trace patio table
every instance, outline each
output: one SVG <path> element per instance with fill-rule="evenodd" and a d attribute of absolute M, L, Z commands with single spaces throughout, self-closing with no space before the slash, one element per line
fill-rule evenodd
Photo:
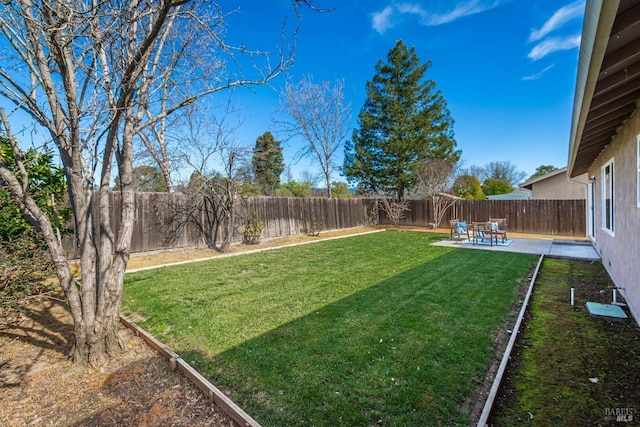
<path fill-rule="evenodd" d="M 497 235 L 492 231 L 492 226 L 490 222 L 472 222 L 472 229 L 473 235 L 472 240 L 472 244 L 477 244 L 479 237 L 482 241 L 487 237 L 489 238 L 490 246 L 493 246 L 493 240 L 494 236 L 496 245 L 498 244 Z"/>

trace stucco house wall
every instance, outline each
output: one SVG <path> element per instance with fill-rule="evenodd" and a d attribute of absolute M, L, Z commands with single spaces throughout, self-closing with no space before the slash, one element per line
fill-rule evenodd
<path fill-rule="evenodd" d="M 529 180 L 520 185 L 521 189 L 530 191 L 530 199 L 563 200 L 585 200 L 587 196 L 587 188 L 588 178 L 586 173 L 570 179 L 567 173 L 567 168 L 565 167 L 546 174 Z"/>
<path fill-rule="evenodd" d="M 626 300 L 635 318 L 640 320 L 640 207 L 638 207 L 638 178 L 638 144 L 637 139 L 640 134 L 640 115 L 637 110 L 625 124 L 618 134 L 598 157 L 589 169 L 588 176 L 594 181 L 594 209 L 595 217 L 593 243 L 612 279 Z M 614 208 L 614 232 L 610 233 L 603 229 L 603 196 L 602 167 L 613 158 Z"/>
<path fill-rule="evenodd" d="M 561 173 L 532 184 L 532 199 L 559 199 L 563 200 L 578 199 L 585 200 L 587 193 L 587 175 L 585 174 L 571 180 L 568 177 L 566 173 Z"/>

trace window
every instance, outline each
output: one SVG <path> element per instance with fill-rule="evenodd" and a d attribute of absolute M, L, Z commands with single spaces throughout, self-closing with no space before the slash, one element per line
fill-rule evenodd
<path fill-rule="evenodd" d="M 614 190 L 614 162 L 612 158 L 611 160 L 602 166 L 602 228 L 606 231 L 612 234 L 614 233 L 615 215 Z"/>
<path fill-rule="evenodd" d="M 639 207 L 640 209 L 640 135 L 638 135 L 637 138 L 637 207 Z"/>
<path fill-rule="evenodd" d="M 596 230 L 595 226 L 596 216 L 595 206 L 596 200 L 596 179 L 595 175 L 590 177 L 588 181 L 587 202 L 587 217 L 588 235 L 593 241 L 595 238 Z"/>

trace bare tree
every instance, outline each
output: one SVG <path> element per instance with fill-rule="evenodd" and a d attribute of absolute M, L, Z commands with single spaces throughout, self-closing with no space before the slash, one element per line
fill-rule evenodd
<path fill-rule="evenodd" d="M 204 216 L 204 223 L 198 224 L 205 234 L 208 246 L 226 254 L 229 250 L 238 220 L 240 202 L 242 198 L 238 193 L 239 175 L 248 162 L 250 150 L 236 145 L 224 145 L 218 153 L 222 166 L 222 172 L 217 171 L 210 174 L 202 174 L 195 171 L 188 186 L 190 195 L 202 197 L 202 203 L 201 210 Z M 218 246 L 218 237 L 222 238 Z"/>
<path fill-rule="evenodd" d="M 281 103 L 278 110 L 282 117 L 274 119 L 276 123 L 289 140 L 300 136 L 307 144 L 297 152 L 296 158 L 308 157 L 317 162 L 321 168 L 329 199 L 331 195 L 331 174 L 335 167 L 333 160 L 335 153 L 348 133 L 351 121 L 351 105 L 344 100 L 344 82 L 339 80 L 332 86 L 328 81 L 317 84 L 313 83 L 311 76 L 306 76 L 297 84 L 288 82 L 281 97 Z"/>
<path fill-rule="evenodd" d="M 478 168 L 477 174 L 475 176 L 479 177 L 481 181 L 488 179 L 494 179 L 506 182 L 511 186 L 515 186 L 526 177 L 526 172 L 518 170 L 517 166 L 509 161 L 494 161 L 487 164 L 482 168 Z"/>
<path fill-rule="evenodd" d="M 167 186 L 167 191 L 172 194 L 175 190 L 172 174 L 172 171 L 177 168 L 179 161 L 175 149 L 170 142 L 179 140 L 176 138 L 171 138 L 169 130 L 173 123 L 168 123 L 168 118 L 161 118 L 158 122 L 152 123 L 149 127 L 142 129 L 138 135 L 138 139 L 142 146 L 138 153 L 139 157 L 145 159 L 149 157 L 158 167 L 162 175 Z"/>
<path fill-rule="evenodd" d="M 455 164 L 449 161 L 441 159 L 430 159 L 420 164 L 415 170 L 416 182 L 416 186 L 412 191 L 423 197 L 431 199 L 432 205 L 435 228 L 439 227 L 443 217 L 446 212 L 459 198 L 449 193 L 452 185 L 455 169 Z"/>
<path fill-rule="evenodd" d="M 243 124 L 243 119 L 238 117 L 229 98 L 219 116 L 211 115 L 207 117 L 194 111 L 187 114 L 188 130 L 183 136 L 187 143 L 182 145 L 181 154 L 184 162 L 192 168 L 193 172 L 188 188 L 190 193 L 203 197 L 204 224 L 201 225 L 207 239 L 208 246 L 224 253 L 228 252 L 233 236 L 239 198 L 238 187 L 242 180 L 246 169 L 250 168 L 251 147 L 241 145 L 236 138 L 236 131 Z M 218 247 L 217 241 L 220 235 L 223 239 Z M 234 116 L 238 122 L 231 122 Z"/>
<path fill-rule="evenodd" d="M 280 51 L 272 63 L 273 55 L 227 44 L 222 30 L 227 15 L 212 3 L 186 0 L 161 0 L 157 2 L 111 2 L 75 1 L 71 2 L 16 0 L 0 3 L 0 42 L 3 47 L 0 64 L 0 96 L 31 116 L 37 124 L 48 132 L 66 172 L 68 191 L 80 253 L 81 277 L 77 280 L 73 278 L 65 252 L 47 217 L 37 205 L 27 185 L 28 175 L 20 157 L 20 150 L 11 130 L 13 115 L 2 112 L 2 132 L 12 142 L 17 160 L 17 172 L 13 173 L 0 158 L 0 177 L 31 222 L 43 233 L 74 321 L 75 341 L 72 359 L 98 365 L 125 348 L 118 334 L 119 315 L 125 270 L 129 258 L 135 208 L 132 181 L 134 140 L 147 130 L 204 96 L 233 87 L 267 83 L 291 65 L 293 57 Z M 119 176 L 121 203 L 115 223 L 111 223 L 109 187 L 115 174 Z M 253 77 L 235 78 L 236 55 L 248 55 L 257 67 Z M 191 28 L 198 33 L 199 45 L 175 34 L 188 34 Z M 215 65 L 215 79 L 206 73 L 201 64 Z M 182 49 L 185 53 L 178 58 L 170 53 Z M 164 89 L 173 91 L 171 96 L 160 95 Z M 202 62 L 189 61 L 184 58 L 199 58 Z M 294 0 L 295 5 L 311 2 Z"/>
<path fill-rule="evenodd" d="M 202 26 L 182 26 L 180 32 L 167 31 L 159 42 L 160 46 L 141 73 L 142 88 L 138 113 L 139 123 L 135 138 L 141 147 L 140 153 L 149 157 L 158 165 L 164 177 L 170 192 L 174 191 L 171 173 L 173 164 L 179 163 L 177 152 L 182 144 L 182 127 L 188 126 L 195 110 L 191 109 L 189 114 L 185 115 L 175 109 L 176 105 L 183 107 L 191 104 L 201 97 L 193 94 L 198 94 L 212 82 L 219 82 L 219 76 L 224 73 L 224 61 L 217 55 L 194 55 L 195 52 L 209 52 L 210 37 L 202 37 Z M 211 22 L 206 29 L 220 35 L 224 30 L 224 12 L 215 4 L 216 11 Z M 189 69 L 200 71 L 193 78 L 176 80 L 175 76 L 177 70 Z M 212 86 L 206 89 L 217 93 L 221 87 Z M 172 45 L 182 46 L 182 49 L 164 48 Z"/>
<path fill-rule="evenodd" d="M 409 200 L 405 199 L 394 199 L 380 192 L 376 192 L 368 196 L 375 198 L 377 202 L 377 207 L 379 208 L 384 212 L 395 227 L 399 227 L 401 219 L 405 217 L 406 213 L 410 210 Z"/>
<path fill-rule="evenodd" d="M 162 48 L 156 50 L 156 54 L 149 62 L 148 66 L 144 68 L 141 79 L 146 90 L 142 91 L 139 114 L 140 118 L 139 132 L 136 134 L 144 149 L 141 153 L 146 153 L 159 167 L 166 181 L 169 192 L 175 192 L 171 172 L 180 164 L 178 151 L 182 143 L 182 135 L 178 132 L 171 132 L 172 128 L 179 128 L 185 125 L 184 116 L 175 113 L 175 106 L 193 102 L 197 98 L 186 94 L 198 94 L 203 83 L 218 82 L 219 87 L 214 87 L 212 91 L 216 92 L 223 88 L 263 84 L 279 74 L 281 69 L 291 64 L 294 57 L 280 58 L 280 63 L 275 68 L 269 65 L 267 52 L 258 50 L 249 50 L 246 45 L 232 46 L 219 39 L 225 30 L 225 14 L 215 2 L 210 4 L 216 11 L 206 30 L 212 33 L 213 40 L 219 40 L 223 51 L 231 53 L 230 59 L 237 64 L 236 54 L 241 52 L 245 56 L 267 58 L 266 66 L 255 69 L 260 73 L 253 79 L 224 80 L 226 61 L 222 57 L 198 54 L 210 50 L 211 37 L 202 37 L 202 26 L 180 26 L 180 32 L 167 32 L 161 41 Z M 324 13 L 332 10 L 314 6 L 312 0 L 292 0 L 299 18 L 301 4 L 314 11 Z M 194 78 L 186 80 L 176 80 L 173 71 L 178 68 L 185 70 L 199 70 Z M 165 45 L 183 47 L 176 49 L 164 49 Z M 239 7 L 231 13 L 240 12 Z"/>
<path fill-rule="evenodd" d="M 303 169 L 299 174 L 300 183 L 301 182 L 308 182 L 310 183 L 312 188 L 313 188 L 322 180 L 322 176 L 307 169 Z"/>

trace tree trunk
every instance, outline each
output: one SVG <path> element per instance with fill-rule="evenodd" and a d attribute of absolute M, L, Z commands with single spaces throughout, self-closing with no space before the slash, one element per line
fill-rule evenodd
<path fill-rule="evenodd" d="M 221 253 L 228 253 L 230 248 L 230 242 L 226 239 L 223 240 L 220 250 Z"/>
<path fill-rule="evenodd" d="M 225 213 L 223 221 L 225 222 L 224 227 L 224 236 L 221 248 L 221 253 L 228 253 L 230 249 L 230 244 L 233 236 L 234 222 L 235 218 L 234 207 L 234 202 L 233 197 L 227 201 L 222 202 L 226 204 L 224 211 Z"/>
<path fill-rule="evenodd" d="M 119 269 L 111 276 L 115 279 L 107 289 L 107 303 L 103 313 L 99 313 L 96 308 L 97 297 L 93 289 L 96 278 L 94 248 L 90 243 L 94 241 L 91 227 L 84 227 L 92 222 L 90 212 L 85 209 L 87 205 L 92 206 L 90 196 L 87 200 L 82 193 L 76 193 L 71 199 L 75 207 L 75 212 L 89 212 L 88 220 L 76 220 L 78 230 L 88 238 L 80 242 L 83 252 L 80 288 L 82 292 L 78 292 L 78 284 L 72 273 L 66 258 L 66 254 L 47 216 L 37 205 L 31 197 L 19 192 L 20 187 L 17 182 L 12 182 L 15 193 L 23 201 L 25 214 L 31 222 L 38 224 L 48 247 L 48 252 L 56 268 L 56 273 L 65 294 L 74 323 L 75 339 L 70 355 L 75 363 L 89 362 L 93 366 L 98 366 L 104 363 L 107 356 L 113 356 L 126 348 L 118 333 L 119 319 L 119 309 L 122 292 L 118 292 L 118 281 L 122 282 L 124 278 L 124 264 L 114 263 L 114 270 Z M 75 185 L 72 177 L 70 188 Z M 10 179 L 4 175 L 2 179 Z"/>
<path fill-rule="evenodd" d="M 332 198 L 332 193 L 331 184 L 330 175 L 331 174 L 327 173 L 325 174 L 325 178 L 327 189 L 328 198 Z"/>
<path fill-rule="evenodd" d="M 203 228 L 206 230 L 205 235 L 207 245 L 209 248 L 216 249 L 218 238 L 220 231 L 221 223 L 223 219 L 223 215 L 220 202 L 217 198 L 217 196 L 207 195 L 203 195 L 204 207 L 204 223 Z"/>
<path fill-rule="evenodd" d="M 74 363 L 88 363 L 95 368 L 104 365 L 110 357 L 114 357 L 126 350 L 126 345 L 119 334 L 119 310 L 117 306 L 113 306 L 106 315 L 103 321 L 97 323 L 95 328 L 88 328 L 84 322 L 76 323 L 74 328 L 75 334 L 75 343 L 71 355 L 72 359 Z"/>
<path fill-rule="evenodd" d="M 160 163 L 160 165 L 161 171 L 164 177 L 168 192 L 170 193 L 174 193 L 175 192 L 170 169 L 168 164 L 168 160 Z"/>
<path fill-rule="evenodd" d="M 232 87 L 265 84 L 279 75 L 292 64 L 293 56 L 280 54 L 277 64 L 271 67 L 269 54 L 242 49 L 249 59 L 257 56 L 267 61 L 264 71 L 260 65 L 256 79 L 243 77 L 222 81 L 202 75 L 218 77 L 218 71 L 226 75 L 225 67 L 206 67 L 207 58 L 219 60 L 218 52 L 235 60 L 234 52 L 240 51 L 220 37 L 218 26 L 227 18 L 211 19 L 212 8 L 181 1 L 101 3 L 79 13 L 72 5 L 63 7 L 57 2 L 16 1 L 3 1 L 0 11 L 0 37 L 3 41 L 3 63 L 12 73 L 1 73 L 2 98 L 28 114 L 48 132 L 65 170 L 81 267 L 80 278 L 73 278 L 65 253 L 46 215 L 34 201 L 36 195 L 28 194 L 26 174 L 11 172 L 0 159 L 0 177 L 9 184 L 9 190 L 20 200 L 22 212 L 43 232 L 74 321 L 75 343 L 71 353 L 75 362 L 88 362 L 95 366 L 124 349 L 124 343 L 117 333 L 125 270 L 129 257 L 135 209 L 132 184 L 133 138 L 160 121 L 200 99 Z M 112 220 L 109 216 L 111 199 L 107 191 L 113 175 L 111 169 L 116 163 L 118 168 L 122 199 L 121 215 Z M 159 111 L 145 108 L 157 102 L 157 88 L 181 92 L 174 97 L 161 98 L 169 103 Z M 172 187 L 168 164 L 162 163 L 162 169 L 170 192 Z M 216 48 L 202 53 L 200 37 L 208 37 L 206 43 Z M 197 25 L 188 25 L 187 21 L 172 29 L 173 21 L 191 20 Z M 3 117 L 3 134 L 9 135 L 9 122 Z M 190 27 L 200 32 L 181 37 Z M 97 197 L 93 195 L 97 177 L 100 189 Z M 20 175 L 25 178 L 23 187 L 16 177 Z M 158 157 L 167 162 L 167 151 Z"/>

